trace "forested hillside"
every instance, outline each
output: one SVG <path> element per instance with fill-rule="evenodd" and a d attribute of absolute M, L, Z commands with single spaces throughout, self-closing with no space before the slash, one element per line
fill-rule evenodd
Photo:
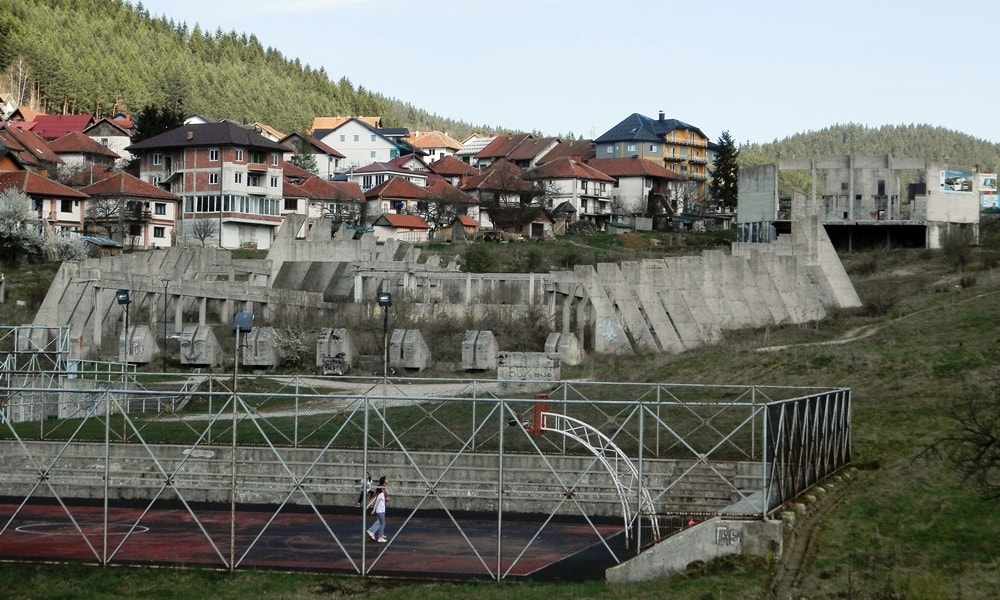
<path fill-rule="evenodd" d="M 195 23 L 176 22 L 167 16 L 150 15 L 138 1 L 135 6 L 122 0 L 0 0 L 0 92 L 15 92 L 22 104 L 35 99 L 37 108 L 52 113 L 86 113 L 101 117 L 118 110 L 138 111 L 147 105 L 182 109 L 184 113 L 249 122 L 264 122 L 286 132 L 303 131 L 317 115 L 379 115 L 387 127 L 445 131 L 459 139 L 474 131 L 497 132 L 501 125 L 468 124 L 438 115 L 353 84 L 344 77 L 284 56 L 278 48 L 264 48 L 256 37 L 243 32 L 204 31 Z M 740 149 L 740 164 L 772 163 L 777 157 L 809 157 L 836 154 L 892 155 L 930 158 L 958 166 L 1000 171 L 1000 145 L 932 125 L 873 126 L 840 124 L 765 144 L 743 144 Z M 546 123 L 537 123 L 536 130 L 545 131 Z M 609 115 L 612 120 L 629 115 Z M 726 114 L 718 117 L 724 127 Z M 637 99 L 636 112 L 643 111 Z"/>
<path fill-rule="evenodd" d="M 101 116 L 123 109 L 138 111 L 147 105 L 182 108 L 183 112 L 247 122 L 264 122 L 286 132 L 304 130 L 316 115 L 379 115 L 387 126 L 406 126 L 412 129 L 443 130 L 458 138 L 474 130 L 488 131 L 493 128 L 467 124 L 437 116 L 353 84 L 349 80 L 284 56 L 279 49 L 263 47 L 255 36 L 240 32 L 204 31 L 197 25 L 151 15 L 137 2 L 135 8 L 123 0 L 0 0 L 0 69 L 5 75 L 0 81 L 0 91 L 23 92 L 22 105 L 32 96 L 40 102 L 38 108 L 50 113 L 85 113 Z"/>
<path fill-rule="evenodd" d="M 1000 146 L 969 135 L 930 125 L 907 125 L 872 127 L 852 123 L 832 126 L 815 132 L 802 133 L 766 144 L 744 144 L 740 150 L 740 163 L 744 165 L 767 164 L 779 157 L 800 158 L 842 154 L 850 154 L 876 156 L 889 154 L 899 157 L 925 158 L 950 164 L 956 166 L 974 168 L 978 166 L 981 171 L 1000 172 Z"/>

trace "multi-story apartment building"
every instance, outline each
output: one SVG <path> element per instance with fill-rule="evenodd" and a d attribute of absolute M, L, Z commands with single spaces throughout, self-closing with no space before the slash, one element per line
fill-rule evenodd
<path fill-rule="evenodd" d="M 601 159 L 638 157 L 656 162 L 688 182 L 686 194 L 691 199 L 704 197 L 707 177 L 709 139 L 699 128 L 675 119 L 666 119 L 664 113 L 660 112 L 657 120 L 634 113 L 596 139 L 596 158 Z"/>
<path fill-rule="evenodd" d="M 177 244 L 202 244 L 224 248 L 254 247 L 268 249 L 282 220 L 283 192 L 282 156 L 289 149 L 233 122 L 188 124 L 129 146 L 127 150 L 140 157 L 140 178 L 181 197 L 181 217 L 177 225 Z"/>

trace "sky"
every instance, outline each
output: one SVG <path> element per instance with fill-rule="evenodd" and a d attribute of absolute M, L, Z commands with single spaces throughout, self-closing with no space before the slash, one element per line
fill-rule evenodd
<path fill-rule="evenodd" d="M 843 0 L 833 3 L 796 0 L 712 0 L 708 2 L 661 0 L 270 0 L 142 0 L 148 12 L 207 30 L 254 34 L 263 45 L 325 72 L 335 81 L 345 76 L 353 84 L 446 118 L 518 131 L 596 138 L 635 112 L 655 119 L 660 112 L 696 127 L 714 141 L 726 130 L 737 143 L 764 143 L 851 122 L 868 126 L 925 124 L 962 132 L 993 143 L 1000 143 L 1000 85 L 995 64 L 982 61 L 999 56 L 996 35 L 1000 3 L 986 0 L 927 1 Z"/>

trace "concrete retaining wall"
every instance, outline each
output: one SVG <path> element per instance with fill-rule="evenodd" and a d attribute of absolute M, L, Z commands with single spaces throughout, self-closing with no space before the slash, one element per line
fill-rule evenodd
<path fill-rule="evenodd" d="M 497 454 L 422 452 L 369 452 L 367 470 L 377 477 L 386 474 L 391 480 L 394 507 L 443 508 L 474 511 L 497 511 L 503 497 L 503 511 L 549 514 L 554 506 L 562 505 L 556 513 L 578 515 L 582 509 L 594 516 L 621 517 L 621 505 L 612 479 L 588 456 L 548 456 L 505 454 L 501 479 Z M 107 463 L 102 443 L 26 442 L 22 444 L 0 441 L 0 488 L 6 496 L 28 495 L 39 482 L 39 465 L 48 465 L 45 482 L 34 491 L 32 496 L 51 497 L 54 491 L 64 497 L 98 499 L 105 497 L 104 476 L 108 473 L 108 495 L 111 500 L 151 499 L 158 493 L 162 499 L 229 503 L 233 477 L 232 455 L 230 446 L 203 445 L 193 448 L 177 445 L 110 444 Z M 272 504 L 282 502 L 300 481 L 302 490 L 291 495 L 289 502 L 303 504 L 305 493 L 318 505 L 352 505 L 358 493 L 365 455 L 359 450 L 304 448 L 265 448 L 237 447 L 236 482 L 238 502 Z M 659 513 L 711 513 L 730 505 L 738 495 L 733 486 L 740 486 L 745 496 L 760 490 L 760 463 L 713 461 L 710 468 L 687 460 L 644 460 L 646 479 Z M 563 502 L 571 490 L 574 502 Z"/>

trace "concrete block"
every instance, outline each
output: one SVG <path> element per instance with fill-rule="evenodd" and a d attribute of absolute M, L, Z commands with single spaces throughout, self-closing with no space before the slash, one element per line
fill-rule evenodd
<path fill-rule="evenodd" d="M 202 325 L 185 325 L 180 335 L 180 361 L 182 365 L 201 366 L 217 366 L 221 365 L 222 352 L 221 347 L 213 331 L 210 327 Z"/>
<path fill-rule="evenodd" d="M 402 369 L 421 371 L 429 366 L 431 359 L 431 353 L 420 331 L 415 329 L 397 329 L 392 332 L 389 343 L 389 366 Z"/>
<path fill-rule="evenodd" d="M 568 333 L 551 333 L 547 338 L 545 344 L 545 354 L 557 355 L 561 364 L 572 365 L 577 365 L 581 363 L 585 357 L 585 352 L 576 336 Z"/>
<path fill-rule="evenodd" d="M 139 364 L 149 364 L 159 355 L 159 347 L 154 336 L 147 325 L 138 325 L 129 328 L 127 339 L 125 335 L 119 336 L 119 344 L 118 361 Z"/>
<path fill-rule="evenodd" d="M 317 341 L 316 365 L 324 375 L 345 375 L 358 363 L 359 353 L 348 330 L 344 328 L 325 328 L 321 329 Z"/>
<path fill-rule="evenodd" d="M 255 327 L 241 341 L 243 347 L 241 351 L 241 361 L 243 365 L 250 367 L 275 367 L 281 364 L 275 341 L 275 329 L 271 327 Z"/>
<path fill-rule="evenodd" d="M 534 352 L 501 352 L 498 357 L 497 378 L 507 388 L 522 391 L 542 390 L 547 387 L 544 382 L 558 381 L 561 377 L 561 366 L 558 356 L 553 354 Z M 540 381 L 541 385 L 533 384 Z"/>
<path fill-rule="evenodd" d="M 497 366 L 499 350 L 497 341 L 492 331 L 488 330 L 466 330 L 462 345 L 462 369 L 468 371 L 495 370 Z"/>

